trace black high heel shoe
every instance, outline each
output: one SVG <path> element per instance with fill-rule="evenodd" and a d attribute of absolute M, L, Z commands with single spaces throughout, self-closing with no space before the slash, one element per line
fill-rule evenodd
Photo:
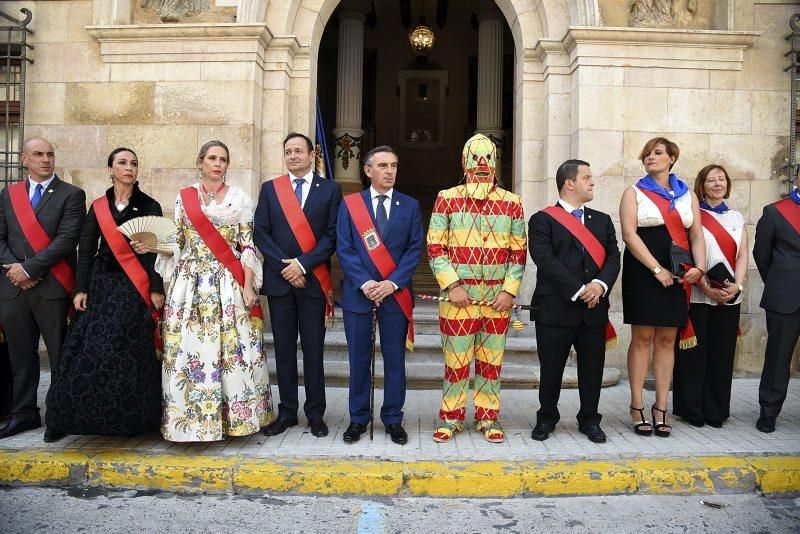
<path fill-rule="evenodd" d="M 672 428 L 666 421 L 667 410 L 662 410 L 657 408 L 654 404 L 651 408 L 651 415 L 654 421 L 654 432 L 656 436 L 663 437 L 669 437 L 671 432 Z M 654 412 L 658 412 L 662 414 L 661 422 L 657 422 L 657 419 Z"/>
<path fill-rule="evenodd" d="M 652 426 L 650 422 L 646 420 L 644 413 L 644 408 L 635 408 L 631 405 L 628 406 L 633 411 L 639 412 L 641 418 L 640 421 L 634 423 L 634 430 L 636 434 L 644 436 L 648 436 L 652 435 Z"/>

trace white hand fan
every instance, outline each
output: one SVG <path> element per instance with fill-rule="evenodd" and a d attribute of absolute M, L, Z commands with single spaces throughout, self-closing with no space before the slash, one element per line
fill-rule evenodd
<path fill-rule="evenodd" d="M 157 216 L 143 216 L 131 219 L 118 227 L 119 231 L 130 239 L 140 241 L 151 249 L 157 252 L 171 252 L 177 241 L 177 228 L 173 220 L 165 217 Z"/>

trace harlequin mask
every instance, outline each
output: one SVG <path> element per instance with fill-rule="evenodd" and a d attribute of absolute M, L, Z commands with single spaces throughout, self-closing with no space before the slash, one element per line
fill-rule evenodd
<path fill-rule="evenodd" d="M 466 182 L 466 192 L 469 197 L 477 199 L 485 199 L 494 187 L 495 183 L 496 147 L 490 139 L 481 134 L 476 134 L 467 141 L 462 152 L 462 165 Z"/>

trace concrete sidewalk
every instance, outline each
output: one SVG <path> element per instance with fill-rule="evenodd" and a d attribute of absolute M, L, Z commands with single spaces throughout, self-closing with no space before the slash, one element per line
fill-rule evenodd
<path fill-rule="evenodd" d="M 767 494 L 800 494 L 800 381 L 793 380 L 775 434 L 766 434 L 756 431 L 758 379 L 735 379 L 730 420 L 721 429 L 692 427 L 672 417 L 673 435 L 668 438 L 635 436 L 628 418 L 628 382 L 604 389 L 601 396 L 602 425 L 609 439 L 606 444 L 593 444 L 577 431 L 578 390 L 563 390 L 560 406 L 562 420 L 547 442 L 532 441 L 530 434 L 538 406 L 536 390 L 504 390 L 501 421 L 508 437 L 503 444 L 490 444 L 470 427 L 446 444 L 436 444 L 432 439 L 441 392 L 434 390 L 409 390 L 404 423 L 410 442 L 403 447 L 392 443 L 377 420 L 374 442 L 366 436 L 351 446 L 342 442 L 341 435 L 348 425 L 346 388 L 329 388 L 327 416 L 330 434 L 324 439 L 311 436 L 301 415 L 300 425 L 279 436 L 267 438 L 261 434 L 206 444 L 174 444 L 163 441 L 157 433 L 128 439 L 93 436 L 71 436 L 54 444 L 44 444 L 42 429 L 0 441 L 0 484 L 84 485 L 167 490 L 181 492 L 243 493 L 288 492 L 330 494 L 417 495 L 442 496 L 583 495 L 652 493 L 763 492 Z M 646 392 L 645 404 L 653 404 L 653 392 Z M 42 394 L 50 377 L 42 376 Z M 376 405 L 380 407 L 381 391 L 377 390 Z"/>

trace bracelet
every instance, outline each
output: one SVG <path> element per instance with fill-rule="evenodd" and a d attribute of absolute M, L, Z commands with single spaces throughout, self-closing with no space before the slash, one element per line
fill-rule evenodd
<path fill-rule="evenodd" d="M 461 286 L 462 284 L 460 280 L 457 280 L 449 285 L 445 288 L 443 289 L 446 291 L 451 291 L 451 290 Z"/>

